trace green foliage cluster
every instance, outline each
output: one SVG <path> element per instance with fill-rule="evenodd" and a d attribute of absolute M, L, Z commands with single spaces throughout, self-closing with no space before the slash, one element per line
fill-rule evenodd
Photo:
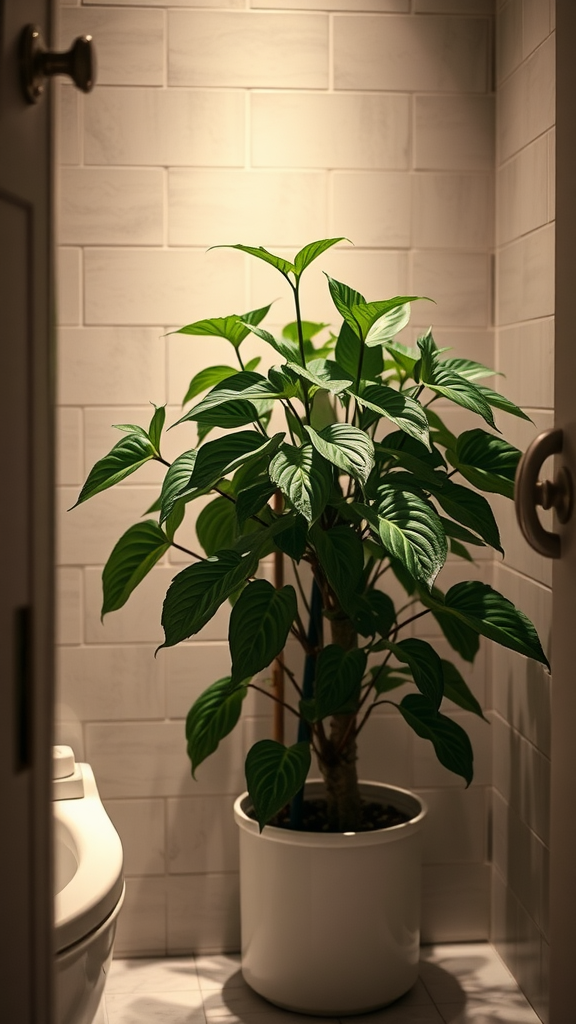
<path fill-rule="evenodd" d="M 285 705 L 300 720 L 299 741 L 289 746 L 270 739 L 257 742 L 246 760 L 247 784 L 261 828 L 301 791 L 314 753 L 325 782 L 333 827 L 348 830 L 358 824 L 359 802 L 356 773 L 356 741 L 375 706 L 392 704 L 417 735 L 431 742 L 441 763 L 471 783 L 474 759 L 467 732 L 440 709 L 444 699 L 482 718 L 482 710 L 454 663 L 441 658 L 431 643 L 404 633 L 416 617 L 431 615 L 455 652 L 472 663 L 482 637 L 548 665 L 533 624 L 502 595 L 478 579 L 459 583 L 443 593 L 435 583 L 449 553 L 472 562 L 470 548 L 486 546 L 502 551 L 497 523 L 483 491 L 513 497 L 515 471 L 521 453 L 498 434 L 493 409 L 528 419 L 517 406 L 481 382 L 494 371 L 472 360 L 453 357 L 437 347 L 430 329 L 410 348 L 396 338 L 409 321 L 412 295 L 370 302 L 349 286 L 327 276 L 328 289 L 342 322 L 338 334 L 318 343 L 326 325 L 303 320 L 299 306 L 302 272 L 340 238 L 311 242 L 290 262 L 259 247 L 231 246 L 275 267 L 292 290 L 296 316 L 278 338 L 260 325 L 271 307 L 188 324 L 177 333 L 229 341 L 238 366 L 207 366 L 191 380 L 182 405 L 193 403 L 178 422 L 197 425 L 198 444 L 169 463 L 160 455 L 165 408 L 156 408 L 149 427 L 119 425 L 125 436 L 92 468 L 77 504 L 119 482 L 153 459 L 167 467 L 159 499 L 150 512 L 158 516 L 133 525 L 117 542 L 103 571 L 103 615 L 119 608 L 173 544 L 191 501 L 215 493 L 197 518 L 197 537 L 204 551 L 172 579 L 161 614 L 167 648 L 197 635 L 225 601 L 232 601 L 229 630 L 231 674 L 209 686 L 190 709 L 185 730 L 193 772 L 235 726 L 252 680 L 282 652 L 290 635 L 300 643 L 308 660 L 304 682 L 285 664 L 294 695 Z M 475 413 L 484 424 L 455 436 L 433 408 L 438 398 Z M 294 582 L 277 589 L 257 574 L 261 561 L 279 550 L 289 559 Z M 259 358 L 244 363 L 241 346 L 253 334 L 274 350 L 279 361 L 266 375 L 258 372 Z M 384 586 L 389 578 L 399 583 L 406 597 L 398 608 Z M 315 592 L 310 600 L 301 577 L 304 564 L 311 570 Z M 284 430 L 271 432 L 272 412 L 280 407 Z M 309 622 L 314 599 L 321 609 L 321 620 Z M 224 435 L 207 440 L 213 428 L 223 428 Z M 330 642 L 324 644 L 322 624 L 330 629 Z"/>

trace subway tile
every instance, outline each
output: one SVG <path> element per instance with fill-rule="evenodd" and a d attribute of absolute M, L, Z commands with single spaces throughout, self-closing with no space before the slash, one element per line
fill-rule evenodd
<path fill-rule="evenodd" d="M 432 789 L 421 787 L 417 790 L 428 805 L 428 814 L 423 833 L 423 863 L 428 864 L 446 864 L 467 862 L 482 863 L 486 856 L 486 797 L 484 787 L 465 789 L 463 782 L 460 788 L 444 788 Z"/>
<path fill-rule="evenodd" d="M 490 317 L 490 272 L 488 256 L 483 253 L 456 253 L 428 250 L 416 250 L 412 255 L 413 294 L 428 296 L 437 304 L 431 309 L 429 303 L 415 303 L 411 317 L 414 323 L 428 326 L 431 321 L 436 325 L 480 327 L 488 325 Z"/>
<path fill-rule="evenodd" d="M 54 741 L 56 745 L 70 746 L 74 752 L 76 762 L 85 761 L 85 756 L 83 732 L 83 724 L 71 708 L 59 700 L 56 692 Z"/>
<path fill-rule="evenodd" d="M 414 167 L 419 170 L 479 170 L 492 172 L 494 156 L 494 104 L 492 96 L 458 95 L 445 95 L 435 96 L 417 95 L 414 99 L 414 122 L 415 128 L 414 151 Z"/>
<path fill-rule="evenodd" d="M 161 643 L 164 639 L 161 620 L 163 602 L 170 583 L 177 574 L 177 569 L 172 566 L 156 566 L 135 590 L 123 608 L 106 616 L 104 622 L 99 621 L 102 599 L 101 570 L 89 566 L 85 571 L 86 603 L 86 642 L 91 643 Z M 197 635 L 199 640 L 226 640 L 228 631 L 229 607 L 226 603 L 219 608 L 213 618 Z"/>
<path fill-rule="evenodd" d="M 307 319 L 326 323 L 338 328 L 341 321 L 332 301 L 323 271 L 361 292 L 370 301 L 397 295 L 409 294 L 408 257 L 404 251 L 375 251 L 337 247 L 318 258 L 302 280 L 300 292 L 303 315 Z M 287 288 L 279 289 L 278 273 L 261 261 L 253 261 L 250 271 L 251 279 L 251 308 L 257 308 L 277 297 L 274 307 L 274 318 L 283 323 L 294 320 L 294 309 L 292 297 Z M 287 257 L 292 258 L 294 253 L 289 252 Z"/>
<path fill-rule="evenodd" d="M 493 696 L 494 708 L 516 729 L 536 746 L 546 756 L 550 757 L 551 677 L 544 668 L 518 654 L 507 650 L 494 648 L 492 659 Z"/>
<path fill-rule="evenodd" d="M 206 797 L 173 798 L 167 800 L 167 854 L 168 870 L 170 874 L 203 874 L 226 872 L 235 872 L 239 870 L 238 830 L 232 812 L 233 796 L 218 797 L 212 796 Z"/>
<path fill-rule="evenodd" d="M 83 624 L 82 620 L 83 608 L 83 583 L 81 570 L 75 568 L 61 567 L 56 569 L 56 641 L 60 644 L 75 644 L 81 642 L 83 633 Z"/>
<path fill-rule="evenodd" d="M 412 176 L 413 192 L 413 245 L 417 248 L 480 250 L 486 251 L 492 243 L 492 231 L 493 211 L 491 182 L 487 175 L 456 174 L 445 173 L 441 174 L 425 172 Z"/>
<path fill-rule="evenodd" d="M 501 249 L 497 255 L 497 324 L 504 325 L 526 320 L 549 316 L 554 313 L 554 225 L 547 225 Z"/>
<path fill-rule="evenodd" d="M 468 733 L 471 742 L 474 756 L 474 772 L 473 787 L 482 787 L 490 784 L 492 773 L 491 751 L 492 745 L 491 725 L 477 716 L 459 711 L 454 711 L 443 706 L 442 712 Z M 413 784 L 420 789 L 425 786 L 452 787 L 462 787 L 463 782 L 462 777 L 447 769 L 439 761 L 430 742 L 424 742 L 415 734 L 411 732 L 413 771 Z"/>
<path fill-rule="evenodd" d="M 522 408 L 533 409 L 551 409 L 554 403 L 554 321 L 551 317 L 547 319 L 535 320 L 499 329 L 497 335 L 497 369 L 505 375 L 498 379 L 498 389 Z M 509 429 L 518 429 L 518 425 L 510 423 Z"/>
<path fill-rule="evenodd" d="M 162 85 L 164 81 L 164 16 L 160 10 L 135 10 L 91 9 L 80 8 L 61 12 L 59 20 L 59 37 L 62 48 L 67 48 L 72 38 L 88 33 L 94 37 L 98 60 L 97 70 L 98 82 L 103 85 Z"/>
<path fill-rule="evenodd" d="M 349 12 L 372 11 L 391 13 L 407 13 L 410 8 L 410 0 L 250 0 L 250 7 L 254 9 L 271 9 L 315 11 L 324 10 L 332 12 L 339 11 Z"/>
<path fill-rule="evenodd" d="M 197 373 L 208 365 L 205 336 L 173 333 L 166 338 L 167 354 L 167 388 L 168 402 L 179 406 L 186 393 L 190 382 Z M 214 336 L 210 338 L 209 364 L 228 366 L 233 369 L 238 368 L 237 356 L 230 342 L 225 339 Z M 213 309 L 206 308 L 206 316 L 225 316 L 235 312 L 247 313 L 250 300 L 230 301 L 225 307 L 215 301 Z M 177 436 L 182 452 L 187 447 L 195 447 L 196 437 L 196 427 L 189 421 L 172 430 L 172 434 Z M 267 348 L 266 343 L 247 339 L 242 346 L 242 353 L 251 345 L 261 351 Z M 190 315 L 182 320 L 182 325 L 193 320 Z M 260 305 L 271 301 L 272 293 Z M 179 409 L 180 416 L 184 410 Z M 236 293 L 236 300 L 240 297 Z M 266 322 L 267 329 L 271 329 Z"/>
<path fill-rule="evenodd" d="M 90 723 L 86 725 L 86 754 L 96 776 L 102 799 L 113 798 L 178 796 L 235 795 L 243 790 L 244 785 L 240 730 L 235 731 L 225 738 L 216 752 L 196 770 L 196 780 L 191 777 L 190 763 L 186 753 L 186 740 L 182 722 L 144 722 Z"/>
<path fill-rule="evenodd" d="M 334 20 L 334 81 L 336 89 L 454 92 L 485 92 L 487 71 L 488 21 L 481 19 L 436 16 L 415 18 L 408 16 L 384 18 L 376 16 L 335 15 Z M 437 59 L 442 52 L 442 60 Z"/>
<path fill-rule="evenodd" d="M 73 707 L 83 721 L 114 721 L 163 718 L 165 707 L 163 669 L 162 661 L 154 657 L 154 647 L 134 645 L 118 646 L 65 647 L 61 649 L 58 660 L 59 695 L 69 706 Z"/>
<path fill-rule="evenodd" d="M 244 162 L 244 98 L 240 91 L 122 88 L 101 86 L 87 100 L 85 106 L 85 160 L 87 164 L 146 165 L 242 166 Z"/>
<path fill-rule="evenodd" d="M 168 7 L 172 8 L 181 7 L 193 8 L 197 7 L 206 8 L 230 9 L 239 8 L 244 9 L 245 5 L 245 0 L 107 0 L 107 6 L 118 5 L 124 7 L 136 6 L 142 8 L 149 7 Z M 103 0 L 83 0 L 84 6 L 100 5 Z"/>
<path fill-rule="evenodd" d="M 124 872 L 126 876 L 151 875 L 163 875 L 165 871 L 165 814 L 164 801 L 160 799 L 145 799 L 115 800 L 105 800 L 105 808 L 121 838 L 124 857 Z"/>
<path fill-rule="evenodd" d="M 461 0 L 413 0 L 412 10 L 416 13 L 441 13 L 462 15 L 464 11 Z M 467 0 L 465 10 L 466 14 L 481 14 L 490 15 L 494 13 L 494 0 Z"/>
<path fill-rule="evenodd" d="M 56 280 L 57 292 L 56 309 L 57 321 L 59 325 L 76 325 L 80 323 L 82 318 L 81 295 L 82 254 L 81 248 L 58 247 L 56 253 Z"/>
<path fill-rule="evenodd" d="M 66 85 L 60 82 L 57 97 L 58 104 L 56 126 L 56 141 L 58 165 L 78 165 L 81 161 L 80 99 L 78 90 L 70 85 Z"/>
<path fill-rule="evenodd" d="M 553 37 L 549 37 L 503 84 L 498 94 L 497 130 L 498 158 L 502 162 L 553 126 L 555 122 L 555 54 Z"/>
<path fill-rule="evenodd" d="M 522 60 L 522 12 L 523 0 L 507 0 L 507 2 L 498 13 L 496 36 L 496 68 L 497 78 L 500 83 L 519 66 Z"/>
<path fill-rule="evenodd" d="M 483 863 L 424 864 L 422 875 L 422 912 L 421 941 L 425 943 L 465 942 L 486 940 L 489 934 L 490 900 L 490 865 Z"/>
<path fill-rule="evenodd" d="M 251 159 L 254 167 L 263 167 L 376 170 L 381 169 L 406 169 L 408 164 L 410 100 L 406 94 L 355 94 L 288 92 L 256 92 L 251 97 Z"/>
<path fill-rule="evenodd" d="M 163 652 L 162 657 L 165 666 L 166 688 L 166 713 L 168 718 L 185 718 L 192 704 L 210 684 L 230 674 L 230 656 L 228 644 L 223 642 L 204 643 L 193 642 L 178 645 Z"/>
<path fill-rule="evenodd" d="M 311 238 L 326 237 L 326 175 L 316 172 L 246 171 L 219 169 L 204 170 L 172 169 L 168 178 L 168 245 L 210 245 L 219 230 L 223 238 L 243 238 L 250 244 L 268 247 L 292 245 L 300 247 Z"/>
<path fill-rule="evenodd" d="M 104 249 L 85 250 L 86 321 L 90 324 L 136 324 L 173 323 L 185 325 L 205 316 L 217 316 L 225 300 L 227 307 L 242 309 L 244 302 L 243 258 L 241 253 L 221 250 L 207 254 L 201 251 L 185 250 Z"/>
<path fill-rule="evenodd" d="M 61 168 L 59 178 L 60 193 L 58 234 L 63 244 L 119 244 L 142 245 L 161 244 L 163 240 L 164 192 L 164 172 L 160 169 Z"/>
<path fill-rule="evenodd" d="M 552 617 L 552 596 L 550 588 L 542 585 L 510 569 L 506 566 L 498 563 L 495 565 L 494 586 L 498 589 L 511 601 L 523 610 L 533 622 L 539 634 L 544 650 L 549 650 L 549 646 Z"/>
<path fill-rule="evenodd" d="M 547 38 L 550 32 L 550 17 L 548 0 L 523 0 L 522 5 L 522 55 L 524 59 Z"/>
<path fill-rule="evenodd" d="M 358 772 L 362 779 L 383 782 L 409 789 L 413 784 L 412 751 L 410 729 L 400 715 L 382 714 L 375 712 L 370 717 L 358 740 Z"/>
<path fill-rule="evenodd" d="M 474 329 L 450 328 L 444 326 L 433 333 L 438 346 L 447 348 L 446 357 L 460 357 L 475 360 L 489 367 L 495 367 L 494 340 L 494 332 L 490 329 Z M 412 329 L 413 341 L 407 335 L 404 340 L 404 344 L 415 344 L 417 336 L 422 332 L 416 327 Z M 487 378 L 481 382 L 500 389 L 500 377 Z M 452 407 L 454 412 L 457 412 L 456 408 Z"/>
<path fill-rule="evenodd" d="M 548 139 L 545 134 L 523 149 L 514 157 L 497 171 L 496 181 L 497 195 L 497 239 L 500 244 L 508 242 L 547 223 L 549 197 L 548 180 Z"/>
<path fill-rule="evenodd" d="M 67 565 L 104 564 L 121 535 L 131 526 L 138 522 L 157 497 L 157 488 L 145 487 L 129 487 L 104 490 L 76 508 L 72 508 L 78 497 L 78 488 L 64 487 L 58 489 L 56 505 L 56 545 L 58 564 Z"/>
<path fill-rule="evenodd" d="M 162 404 L 165 392 L 164 375 L 164 344 L 161 328 L 135 326 L 128 328 L 62 328 L 59 333 L 58 348 L 58 402 L 63 405 L 106 405 L 156 402 Z"/>
<path fill-rule="evenodd" d="M 338 172 L 333 175 L 330 208 L 330 225 L 329 230 L 353 239 L 357 246 L 384 248 L 404 248 L 410 246 L 411 232 L 411 204 L 409 176 L 404 172 Z"/>
<path fill-rule="evenodd" d="M 328 87 L 328 18 L 321 14 L 278 13 L 273 15 L 248 11 L 233 12 L 219 11 L 171 11 L 168 16 L 168 83 L 172 86 L 274 88 L 322 89 Z M 214 42 L 218 39 L 218 60 L 214 59 Z"/>
<path fill-rule="evenodd" d="M 186 952 L 202 953 L 236 951 L 240 948 L 239 891 L 238 877 L 237 873 L 215 874 L 211 873 L 202 876 L 196 875 L 173 876 L 167 879 L 168 915 L 168 951 L 171 955 Z"/>
<path fill-rule="evenodd" d="M 546 899 L 544 870 L 545 850 L 543 844 L 525 824 L 508 803 L 495 792 L 493 803 L 493 854 L 495 866 L 508 883 L 517 897 L 520 904 L 537 925 L 543 921 L 543 906 Z"/>
<path fill-rule="evenodd" d="M 56 409 L 57 446 L 56 457 L 56 481 L 58 485 L 71 485 L 77 487 L 83 482 L 83 460 L 82 445 L 83 433 L 82 410 L 77 408 L 64 408 Z"/>
<path fill-rule="evenodd" d="M 163 877 L 126 878 L 126 893 L 124 905 L 118 919 L 114 949 L 116 956 L 166 955 L 166 900 L 165 881 Z M 110 999 L 116 998 L 111 995 Z"/>
<path fill-rule="evenodd" d="M 555 220 L 556 214 L 556 205 L 555 201 L 556 189 L 556 136 L 554 128 L 547 133 L 548 147 L 548 220 L 551 221 Z"/>

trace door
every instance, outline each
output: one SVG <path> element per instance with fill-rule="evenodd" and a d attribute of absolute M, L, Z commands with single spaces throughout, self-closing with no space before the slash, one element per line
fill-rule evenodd
<path fill-rule="evenodd" d="M 26 103 L 20 88 L 18 55 L 20 32 L 28 21 L 42 26 L 45 38 L 50 39 L 50 0 L 0 0 L 0 321 L 2 436 L 0 523 L 0 797 L 1 821 L 0 864 L 2 951 L 0 959 L 0 1020 L 9 1024 L 52 1024 L 52 927 L 51 758 L 53 699 L 53 600 L 52 346 L 50 117 L 49 98 L 38 104 Z"/>

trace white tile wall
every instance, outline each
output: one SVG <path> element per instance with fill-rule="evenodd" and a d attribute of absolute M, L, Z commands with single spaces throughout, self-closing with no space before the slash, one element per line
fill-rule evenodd
<path fill-rule="evenodd" d="M 100 621 L 102 566 L 119 534 L 142 515 L 156 496 L 163 472 L 152 465 L 72 512 L 67 512 L 92 464 L 121 437 L 111 423 L 148 423 L 154 403 L 168 402 L 168 423 L 176 421 L 189 379 L 207 361 L 235 365 L 235 353 L 226 342 L 165 334 L 198 318 L 246 311 L 275 299 L 272 321 L 279 327 L 294 315 L 289 292 L 276 272 L 229 249 L 208 246 L 239 242 L 267 245 L 289 256 L 310 238 L 343 235 L 350 240 L 319 259 L 301 288 L 305 316 L 338 324 L 322 269 L 374 299 L 396 294 L 429 294 L 438 304 L 420 303 L 415 327 L 436 323 L 439 342 L 489 364 L 493 358 L 489 261 L 493 204 L 494 102 L 489 90 L 491 4 L 486 0 L 414 0 L 173 0 L 89 0 L 79 5 L 63 1 L 62 40 L 89 30 L 97 40 L 101 68 L 98 88 L 85 98 L 63 85 L 59 103 L 60 221 L 59 332 L 59 696 L 58 729 L 94 767 L 102 796 L 124 842 L 128 886 L 116 950 L 129 956 L 236 950 L 239 944 L 237 854 L 229 806 L 243 786 L 243 758 L 248 743 L 270 735 L 270 706 L 265 695 L 250 693 L 243 722 L 192 780 L 185 750 L 184 718 L 202 688 L 229 671 L 227 606 L 195 638 L 180 647 L 153 652 L 163 638 L 160 618 L 164 593 L 186 557 L 177 551 L 156 566 L 121 610 Z M 424 930 L 427 938 L 476 939 L 488 936 L 487 794 L 491 726 L 470 722 L 476 752 L 477 776 L 470 791 L 438 766 L 426 742 L 415 737 L 396 713 L 376 713 L 361 736 L 361 774 L 422 789 L 431 807 L 424 879 Z M 498 715 L 507 699 L 513 706 L 514 730 L 532 713 L 533 684 L 513 689 L 508 675 L 522 676 L 512 657 L 499 694 Z M 169 459 L 196 442 L 196 429 L 187 425 L 167 434 L 162 453 Z M 489 696 L 484 649 L 473 670 L 459 662 L 482 701 Z M 524 38 L 533 61 L 541 61 L 540 18 L 527 19 Z M 545 763 L 531 756 L 539 727 L 530 717 L 525 766 L 545 781 Z M 522 803 L 522 825 L 543 832 L 541 799 Z M 510 223 L 531 231 L 547 227 L 539 205 L 537 214 L 515 210 Z M 526 341 L 545 358 L 551 344 L 544 328 Z M 521 340 L 510 332 L 506 358 L 513 360 Z M 548 204 L 553 150 L 546 139 Z M 193 514 L 182 535 L 194 550 Z M 531 393 L 529 371 L 514 386 Z M 290 663 L 301 668 L 301 656 L 289 650 Z M 542 115 L 529 115 L 525 123 L 539 125 Z M 459 826 L 446 828 L 455 812 Z M 474 572 L 486 576 L 486 561 Z M 262 366 L 276 359 L 271 349 Z"/>

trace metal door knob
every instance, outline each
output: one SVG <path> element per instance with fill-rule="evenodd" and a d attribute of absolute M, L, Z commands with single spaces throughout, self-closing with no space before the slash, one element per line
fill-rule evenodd
<path fill-rule="evenodd" d="M 542 432 L 531 443 L 522 457 L 518 465 L 515 482 L 515 505 L 517 521 L 524 537 L 530 546 L 539 553 L 550 558 L 559 558 L 561 554 L 561 539 L 559 535 L 544 529 L 538 516 L 537 506 L 547 509 L 554 508 L 559 522 L 563 524 L 569 520 L 572 513 L 573 503 L 573 488 L 571 475 L 566 466 L 561 467 L 553 482 L 538 480 L 541 467 L 546 459 L 552 455 L 561 453 L 563 445 L 563 431 L 557 428 Z"/>
<path fill-rule="evenodd" d="M 31 103 L 39 102 L 44 92 L 45 80 L 55 75 L 68 75 L 80 90 L 87 93 L 91 91 L 95 83 L 96 73 L 96 57 L 91 35 L 76 38 L 69 50 L 65 52 L 51 52 L 46 50 L 39 27 L 29 23 L 22 31 L 20 47 L 20 56 L 22 87 L 25 97 Z"/>

